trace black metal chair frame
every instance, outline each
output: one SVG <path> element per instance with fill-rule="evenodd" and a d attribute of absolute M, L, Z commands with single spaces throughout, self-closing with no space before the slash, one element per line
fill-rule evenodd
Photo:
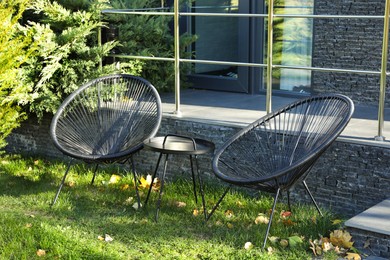
<path fill-rule="evenodd" d="M 90 164 L 96 164 L 91 184 L 93 184 L 99 164 L 124 163 L 131 162 L 138 205 L 141 206 L 138 188 L 138 179 L 133 158 L 134 154 L 143 148 L 143 141 L 154 136 L 160 127 L 162 116 L 162 109 L 160 96 L 154 86 L 144 78 L 126 74 L 117 74 L 97 78 L 85 84 L 75 91 L 64 100 L 51 121 L 50 132 L 54 145 L 64 154 L 70 157 L 68 165 L 52 204 L 53 207 L 57 200 L 74 159 L 80 160 Z"/>
<path fill-rule="evenodd" d="M 302 182 L 311 199 L 321 216 L 321 211 L 307 185 L 306 179 L 312 166 L 323 153 L 335 140 L 344 129 L 352 117 L 354 106 L 352 100 L 345 96 L 337 94 L 330 94 L 310 97 L 297 101 L 261 118 L 244 128 L 225 142 L 221 148 L 217 150 L 213 159 L 213 171 L 218 178 L 230 184 L 217 202 L 208 216 L 208 220 L 213 214 L 233 184 L 234 185 L 250 188 L 275 194 L 274 201 L 262 249 L 265 248 L 271 225 L 276 204 L 282 190 L 287 192 L 288 205 L 290 209 L 290 190 L 297 182 Z"/>

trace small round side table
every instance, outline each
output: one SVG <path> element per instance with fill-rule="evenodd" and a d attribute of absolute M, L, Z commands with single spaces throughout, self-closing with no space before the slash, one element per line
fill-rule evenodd
<path fill-rule="evenodd" d="M 215 148 L 214 143 L 206 140 L 179 135 L 169 134 L 168 135 L 151 138 L 144 141 L 144 148 L 153 151 L 160 153 L 154 173 L 152 177 L 152 183 L 157 175 L 158 168 L 163 154 L 165 155 L 164 169 L 161 178 L 161 183 L 155 218 L 156 222 L 158 221 L 158 217 L 163 191 L 167 166 L 169 157 L 169 155 L 175 154 L 182 155 L 189 155 L 190 158 L 195 202 L 197 202 L 196 186 L 194 164 L 194 157 L 195 159 L 196 169 L 202 201 L 203 208 L 205 219 L 207 219 L 207 214 L 202 181 L 199 172 L 199 167 L 197 157 L 199 155 L 213 152 Z M 152 185 L 150 185 L 145 203 L 146 207 L 152 188 Z"/>

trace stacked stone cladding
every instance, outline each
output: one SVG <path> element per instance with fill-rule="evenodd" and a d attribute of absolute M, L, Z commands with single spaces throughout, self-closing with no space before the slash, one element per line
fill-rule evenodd
<path fill-rule="evenodd" d="M 313 24 L 314 28 L 312 62 L 313 67 L 326 68 L 359 70 L 362 71 L 374 71 L 379 72 L 381 68 L 383 25 L 383 19 L 363 18 L 365 19 L 349 18 L 315 18 Z M 316 93 L 323 93 L 336 92 L 345 94 L 351 97 L 356 103 L 376 105 L 378 104 L 380 86 L 380 76 L 372 74 L 340 73 L 336 72 L 324 72 L 314 71 L 312 74 L 312 90 Z M 331 0 L 329 1 L 315 1 L 315 14 L 320 15 L 350 15 L 373 16 L 383 16 L 385 0 L 374 0 L 370 1 L 362 0 Z M 389 93 L 387 90 L 386 106 L 390 106 Z"/>

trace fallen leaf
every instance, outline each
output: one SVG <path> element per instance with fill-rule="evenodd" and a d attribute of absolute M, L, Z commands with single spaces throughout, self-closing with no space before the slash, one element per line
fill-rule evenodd
<path fill-rule="evenodd" d="M 286 218 L 290 217 L 292 213 L 289 211 L 283 211 L 280 213 L 280 217 L 282 218 Z"/>
<path fill-rule="evenodd" d="M 198 216 L 199 214 L 199 210 L 198 209 L 194 209 L 193 212 L 193 216 Z"/>
<path fill-rule="evenodd" d="M 184 202 L 176 201 L 175 203 L 176 207 L 181 208 L 186 207 L 186 203 Z"/>
<path fill-rule="evenodd" d="M 123 204 L 126 205 L 131 205 L 133 203 L 134 199 L 133 197 L 128 197 Z"/>
<path fill-rule="evenodd" d="M 345 258 L 349 260 L 361 260 L 361 259 L 360 255 L 356 253 L 352 253 L 348 252 Z"/>
<path fill-rule="evenodd" d="M 234 215 L 232 210 L 226 210 L 225 213 L 224 213 L 227 218 L 232 218 Z"/>
<path fill-rule="evenodd" d="M 332 243 L 328 242 L 323 242 L 322 244 L 322 248 L 324 252 L 327 252 L 334 249 L 334 245 L 333 247 Z"/>
<path fill-rule="evenodd" d="M 113 175 L 112 174 L 108 183 L 110 184 L 114 184 L 118 182 L 122 177 L 118 175 L 114 174 Z"/>
<path fill-rule="evenodd" d="M 161 186 L 160 181 L 158 178 L 155 178 L 152 185 L 152 176 L 147 174 L 146 179 L 142 176 L 140 180 L 140 184 L 139 187 L 145 189 L 149 189 L 149 188 L 151 184 L 153 190 L 159 190 L 160 186 Z"/>
<path fill-rule="evenodd" d="M 119 188 L 123 191 L 127 190 L 131 187 L 127 184 L 125 184 L 123 185 Z"/>
<path fill-rule="evenodd" d="M 335 246 L 343 247 L 348 249 L 352 247 L 353 243 L 353 242 L 349 241 L 353 238 L 352 237 L 349 232 L 341 230 L 334 230 L 334 231 L 330 233 L 330 242 Z"/>
<path fill-rule="evenodd" d="M 32 226 L 32 224 L 31 223 L 27 223 L 25 227 L 27 228 L 31 228 Z"/>
<path fill-rule="evenodd" d="M 227 227 L 230 229 L 231 229 L 235 226 L 233 224 L 229 223 L 227 223 Z"/>
<path fill-rule="evenodd" d="M 242 208 L 243 206 L 242 202 L 241 201 L 237 201 L 236 204 L 238 207 Z"/>
<path fill-rule="evenodd" d="M 98 238 L 98 240 L 103 241 L 104 241 L 104 237 L 99 235 Z"/>
<path fill-rule="evenodd" d="M 136 202 L 131 206 L 136 210 L 138 210 L 141 206 L 142 208 L 142 204 L 139 205 L 138 202 Z"/>
<path fill-rule="evenodd" d="M 268 224 L 269 222 L 269 218 L 263 214 L 261 213 L 256 217 L 255 222 L 255 224 Z"/>
<path fill-rule="evenodd" d="M 34 163 L 34 165 L 38 165 L 40 161 L 39 160 L 35 160 Z"/>
<path fill-rule="evenodd" d="M 320 245 L 319 247 L 319 243 L 318 240 L 313 240 L 315 241 L 309 240 L 310 245 L 311 245 L 310 249 L 312 250 L 314 255 L 317 256 L 322 255 L 322 249 Z"/>
<path fill-rule="evenodd" d="M 113 240 L 113 239 L 110 235 L 106 234 L 105 235 L 104 241 L 107 242 L 112 242 Z"/>
<path fill-rule="evenodd" d="M 268 247 L 267 249 L 267 253 L 270 255 L 273 254 L 274 251 L 272 247 Z"/>
<path fill-rule="evenodd" d="M 45 256 L 46 255 L 46 251 L 41 249 L 38 249 L 36 252 L 37 256 L 42 257 L 40 256 Z"/>
<path fill-rule="evenodd" d="M 152 179 L 151 175 L 147 175 L 147 178 L 146 179 L 142 176 L 140 180 L 140 184 L 139 187 L 144 189 L 148 189 L 150 187 L 151 183 L 151 177 Z"/>
<path fill-rule="evenodd" d="M 246 242 L 244 246 L 244 249 L 249 250 L 253 248 L 253 244 L 250 242 Z"/>

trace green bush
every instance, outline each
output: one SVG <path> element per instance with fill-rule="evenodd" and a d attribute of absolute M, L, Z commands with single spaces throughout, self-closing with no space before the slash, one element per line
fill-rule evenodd
<path fill-rule="evenodd" d="M 32 98 L 30 94 L 31 90 L 28 86 L 24 85 L 21 79 L 22 76 L 18 68 L 24 63 L 34 48 L 34 44 L 31 44 L 31 35 L 20 27 L 18 21 L 21 17 L 28 3 L 28 0 L 17 0 L 13 1 L 1 1 L 0 4 L 0 149 L 6 145 L 5 138 L 10 134 L 12 130 L 20 125 L 20 122 L 26 118 L 26 114 L 22 111 L 21 106 L 29 102 Z"/>
<path fill-rule="evenodd" d="M 173 89 L 175 79 L 174 75 L 173 62 L 145 61 L 132 59 L 120 60 L 120 63 L 102 64 L 102 60 L 115 50 L 125 54 L 165 57 L 174 57 L 174 42 L 171 30 L 172 16 L 131 16 L 116 15 L 106 21 L 102 21 L 101 10 L 111 8 L 138 8 L 157 7 L 161 4 L 161 0 L 139 0 L 125 1 L 115 0 L 111 2 L 107 0 L 60 0 L 56 1 L 46 0 L 17 0 L 15 1 L 1 1 L 0 50 L 0 149 L 6 145 L 5 138 L 28 116 L 35 114 L 40 119 L 46 113 L 54 113 L 66 96 L 86 82 L 97 77 L 113 73 L 126 73 L 142 76 L 151 81 L 160 91 Z M 115 22 L 120 31 L 119 38 L 113 38 L 100 45 L 99 38 L 99 31 L 108 27 L 110 22 Z M 181 35 L 182 57 L 184 57 L 185 48 L 195 40 L 193 36 Z"/>
<path fill-rule="evenodd" d="M 32 3 L 31 12 L 26 13 L 23 18 L 29 31 L 34 35 L 34 41 L 37 47 L 33 54 L 22 67 L 25 79 L 24 84 L 33 89 L 34 98 L 29 107 L 30 112 L 36 113 L 39 118 L 46 112 L 54 113 L 64 98 L 84 83 L 96 77 L 118 71 L 115 65 L 99 66 L 101 58 L 105 56 L 117 45 L 117 41 L 111 41 L 99 46 L 98 41 L 98 31 L 100 27 L 104 26 L 100 20 L 100 11 L 107 6 L 108 1 L 104 0 L 84 1 L 61 1 L 37 0 Z M 121 72 L 137 74 L 140 69 L 139 61 L 129 62 L 122 66 Z"/>

